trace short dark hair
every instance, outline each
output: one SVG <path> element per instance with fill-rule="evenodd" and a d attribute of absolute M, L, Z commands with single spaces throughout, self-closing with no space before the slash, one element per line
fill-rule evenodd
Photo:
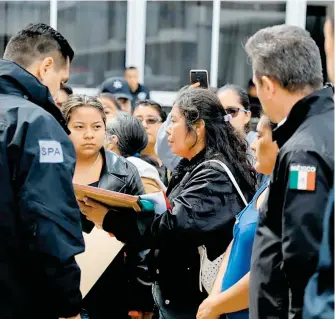
<path fill-rule="evenodd" d="M 327 6 L 326 13 L 326 18 L 330 21 L 333 32 L 334 30 L 334 4 L 332 3 Z"/>
<path fill-rule="evenodd" d="M 35 24 L 30 24 L 25 28 L 21 30 L 11 38 L 5 50 L 4 59 L 13 61 L 25 68 L 29 67 L 35 60 L 41 57 L 54 52 L 58 52 L 62 63 L 58 63 L 59 66 L 66 64 L 67 57 L 72 62 L 74 56 L 74 52 L 68 42 L 60 33 L 44 23 L 37 23 Z"/>
<path fill-rule="evenodd" d="M 73 90 L 69 85 L 63 84 L 62 84 L 60 88 L 60 90 L 62 90 L 68 94 L 66 95 L 71 95 L 73 94 Z"/>
<path fill-rule="evenodd" d="M 311 88 L 318 91 L 323 85 L 323 79 L 321 58 L 320 51 L 315 41 L 313 40 L 308 31 L 296 26 L 286 25 L 278 25 L 259 30 L 248 40 L 245 47 L 248 55 L 251 60 L 254 75 L 261 81 L 262 76 L 266 76 L 277 81 L 281 87 L 292 93 L 305 90 Z"/>
<path fill-rule="evenodd" d="M 124 71 L 125 69 L 125 71 L 130 70 L 136 70 L 138 69 L 134 66 L 127 66 L 129 67 L 125 67 Z"/>
<path fill-rule="evenodd" d="M 153 107 L 159 114 L 162 120 L 162 122 L 165 122 L 167 117 L 167 115 L 165 111 L 159 103 L 155 101 L 148 99 L 144 99 L 146 100 L 138 100 L 135 104 L 134 112 L 139 106 L 146 106 Z"/>

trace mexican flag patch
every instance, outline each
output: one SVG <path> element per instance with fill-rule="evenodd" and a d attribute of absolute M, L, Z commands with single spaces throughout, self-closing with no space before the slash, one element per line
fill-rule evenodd
<path fill-rule="evenodd" d="M 296 164 L 292 164 L 290 167 L 289 180 L 289 188 L 292 189 L 310 191 L 315 191 L 316 185 L 316 167 L 312 166 L 308 166 Z"/>

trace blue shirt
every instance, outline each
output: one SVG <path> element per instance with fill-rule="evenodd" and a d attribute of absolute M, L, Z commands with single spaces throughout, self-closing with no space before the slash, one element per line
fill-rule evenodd
<path fill-rule="evenodd" d="M 249 204 L 236 216 L 236 220 L 233 231 L 233 235 L 234 239 L 229 258 L 226 271 L 222 283 L 222 291 L 225 291 L 236 283 L 250 271 L 251 258 L 253 243 L 258 221 L 259 212 L 256 208 L 256 202 L 259 196 L 267 187 L 269 183 L 264 183 L 259 189 Z M 240 311 L 226 314 L 228 319 L 249 319 L 249 313 L 248 309 Z"/>

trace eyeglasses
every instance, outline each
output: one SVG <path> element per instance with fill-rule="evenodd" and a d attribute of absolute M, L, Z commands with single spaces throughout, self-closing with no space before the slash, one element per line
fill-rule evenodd
<path fill-rule="evenodd" d="M 249 111 L 243 108 L 233 107 L 229 107 L 225 108 L 226 113 L 231 115 L 233 118 L 237 116 L 240 111 L 246 113 L 250 112 Z"/>
<path fill-rule="evenodd" d="M 157 118 L 149 118 L 145 119 L 139 118 L 137 119 L 141 121 L 141 122 L 145 122 L 148 125 L 153 125 L 159 123 L 163 122 L 162 121 L 161 119 Z"/>

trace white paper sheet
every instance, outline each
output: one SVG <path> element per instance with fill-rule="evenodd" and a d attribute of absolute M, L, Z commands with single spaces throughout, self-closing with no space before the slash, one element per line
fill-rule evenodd
<path fill-rule="evenodd" d="M 76 260 L 81 270 L 81 277 L 80 290 L 84 298 L 97 281 L 122 248 L 124 244 L 112 237 L 106 232 L 98 228 L 94 227 L 90 234 L 83 233 L 86 247 L 85 248 L 85 252 L 76 256 Z"/>

